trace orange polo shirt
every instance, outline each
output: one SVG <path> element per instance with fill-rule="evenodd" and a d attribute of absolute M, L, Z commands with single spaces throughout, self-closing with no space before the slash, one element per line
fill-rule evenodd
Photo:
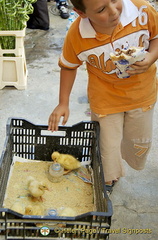
<path fill-rule="evenodd" d="M 59 60 L 59 66 L 65 67 L 71 69 L 76 69 L 84 62 L 86 62 L 88 75 L 88 95 L 90 106 L 93 112 L 104 115 L 113 113 L 122 112 L 142 107 L 146 107 L 156 102 L 157 91 L 156 82 L 156 67 L 154 63 L 147 72 L 126 78 L 122 79 L 117 77 L 116 72 L 116 67 L 110 59 L 109 54 L 117 49 L 122 49 L 122 47 L 141 46 L 145 47 L 146 51 L 148 49 L 150 40 L 158 37 L 158 14 L 154 8 L 147 2 L 143 0 L 123 0 L 123 8 L 120 20 L 120 23 L 116 28 L 112 35 L 109 35 L 97 33 L 95 31 L 90 23 L 88 18 L 83 19 L 78 17 L 71 26 L 65 39 L 61 56 Z"/>

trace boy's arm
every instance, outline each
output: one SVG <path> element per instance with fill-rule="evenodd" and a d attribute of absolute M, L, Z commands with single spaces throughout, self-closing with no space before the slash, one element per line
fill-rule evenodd
<path fill-rule="evenodd" d="M 150 43 L 148 51 L 144 60 L 139 62 L 134 63 L 136 64 L 134 64 L 130 66 L 134 69 L 132 70 L 128 70 L 127 72 L 131 75 L 140 74 L 147 71 L 150 66 L 158 59 L 158 38 L 151 40 Z"/>
<path fill-rule="evenodd" d="M 53 131 L 57 131 L 58 129 L 58 125 L 61 117 L 63 117 L 62 125 L 66 124 L 67 121 L 69 116 L 69 99 L 72 87 L 76 77 L 77 69 L 73 70 L 65 69 L 67 68 L 62 68 L 60 74 L 60 86 L 59 99 L 59 103 L 53 111 L 49 117 L 48 124 L 48 130 Z"/>

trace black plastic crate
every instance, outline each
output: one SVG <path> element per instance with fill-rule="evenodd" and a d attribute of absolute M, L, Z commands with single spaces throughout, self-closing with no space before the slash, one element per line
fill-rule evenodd
<path fill-rule="evenodd" d="M 5 239 L 66 239 L 109 239 L 108 229 L 111 227 L 112 204 L 106 193 L 105 184 L 100 156 L 99 145 L 99 124 L 96 122 L 81 122 L 72 126 L 59 126 L 59 130 L 54 134 L 47 130 L 48 126 L 40 125 L 36 125 L 23 119 L 10 118 L 12 119 L 8 119 L 7 128 L 7 134 L 3 152 L 2 153 L 0 161 L 0 238 Z M 23 215 L 6 208 L 2 208 L 11 164 L 13 159 L 13 155 L 16 155 L 20 157 L 39 160 L 51 161 L 51 153 L 54 151 L 58 151 L 64 153 L 68 153 L 73 155 L 81 161 L 92 161 L 91 165 L 93 170 L 94 178 L 94 191 L 96 202 L 96 207 L 97 211 L 86 213 L 75 217 L 43 216 L 29 216 Z M 49 233 L 46 237 L 41 234 L 41 228 L 37 223 L 44 223 L 44 226 L 49 226 Z M 60 223 L 60 228 L 58 227 Z"/>

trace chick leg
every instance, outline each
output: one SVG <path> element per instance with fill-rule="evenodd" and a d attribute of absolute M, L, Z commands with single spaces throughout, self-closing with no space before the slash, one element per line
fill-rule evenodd
<path fill-rule="evenodd" d="M 36 201 L 41 202 L 45 201 L 45 200 L 42 196 L 38 197 L 37 197 L 31 196 L 31 200 L 34 202 L 38 202 Z"/>
<path fill-rule="evenodd" d="M 38 200 L 39 199 L 33 196 L 31 196 L 31 200 L 34 202 L 37 202 Z"/>
<path fill-rule="evenodd" d="M 43 202 L 45 201 L 45 198 L 41 196 L 38 198 L 38 201 Z"/>

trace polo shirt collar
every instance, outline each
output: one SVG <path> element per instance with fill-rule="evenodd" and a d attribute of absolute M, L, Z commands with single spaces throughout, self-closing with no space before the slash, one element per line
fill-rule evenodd
<path fill-rule="evenodd" d="M 133 3 L 131 0 L 122 0 L 123 6 L 121 15 L 120 20 L 120 21 L 123 27 L 127 25 L 137 18 L 139 16 L 139 12 L 137 8 Z M 88 18 L 81 18 L 81 20 L 79 26 L 80 33 L 82 37 L 83 38 L 95 38 L 96 36 L 96 32 L 92 26 Z"/>

